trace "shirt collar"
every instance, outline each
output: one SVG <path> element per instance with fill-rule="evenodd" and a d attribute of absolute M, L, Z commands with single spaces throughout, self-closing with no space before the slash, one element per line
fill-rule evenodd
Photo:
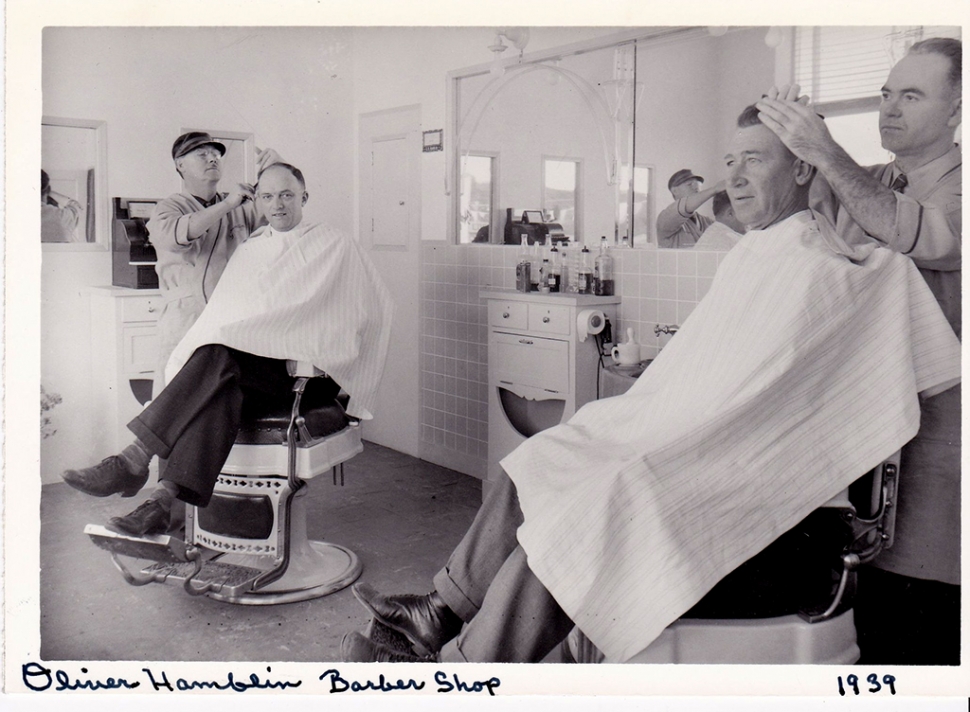
<path fill-rule="evenodd" d="M 957 166 L 962 163 L 962 154 L 959 144 L 954 144 L 948 152 L 924 165 L 906 173 L 909 185 L 919 182 L 934 183 Z M 892 167 L 890 185 L 902 171 L 894 160 Z"/>

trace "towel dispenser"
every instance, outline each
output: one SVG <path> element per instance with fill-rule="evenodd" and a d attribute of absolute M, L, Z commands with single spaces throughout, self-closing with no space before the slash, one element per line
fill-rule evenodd
<path fill-rule="evenodd" d="M 149 239 L 147 221 L 158 200 L 152 199 L 137 199 L 114 197 L 112 201 L 113 214 L 112 229 L 112 285 L 137 289 L 157 289 L 159 285 L 155 265 L 157 258 L 155 249 Z"/>

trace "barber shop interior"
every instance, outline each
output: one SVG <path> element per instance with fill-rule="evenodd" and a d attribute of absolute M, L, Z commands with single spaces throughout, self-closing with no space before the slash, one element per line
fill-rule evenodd
<path fill-rule="evenodd" d="M 908 26 L 46 27 L 42 34 L 39 655 L 45 661 L 527 662 L 549 664 L 960 665 L 961 27 Z"/>

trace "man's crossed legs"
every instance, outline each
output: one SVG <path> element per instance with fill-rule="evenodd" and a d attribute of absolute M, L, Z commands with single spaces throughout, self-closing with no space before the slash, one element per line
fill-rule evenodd
<path fill-rule="evenodd" d="M 573 627 L 573 623 L 529 568 L 526 555 L 517 542 L 516 531 L 523 521 L 514 485 L 504 472 L 491 489 L 471 526 L 443 569 L 434 578 L 435 591 L 424 596 L 402 595 L 385 596 L 364 584 L 354 585 L 354 593 L 376 620 L 406 636 L 423 655 L 412 657 L 395 652 L 356 633 L 345 636 L 341 649 L 345 661 L 369 661 L 394 662 L 439 660 L 443 662 L 532 662 L 541 660 L 562 641 Z"/>

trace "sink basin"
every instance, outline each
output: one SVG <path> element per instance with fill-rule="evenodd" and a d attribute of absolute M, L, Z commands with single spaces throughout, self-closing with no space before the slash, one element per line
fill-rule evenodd
<path fill-rule="evenodd" d="M 616 374 L 632 378 L 638 378 L 652 362 L 653 359 L 647 359 L 636 364 L 628 365 L 611 364 L 606 366 L 606 369 Z"/>

